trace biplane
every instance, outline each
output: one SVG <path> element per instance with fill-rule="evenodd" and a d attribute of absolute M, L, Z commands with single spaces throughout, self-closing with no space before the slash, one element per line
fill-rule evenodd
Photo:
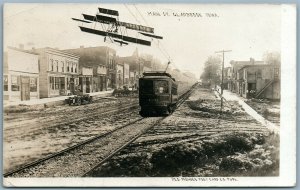
<path fill-rule="evenodd" d="M 86 23 L 99 23 L 107 25 L 106 30 L 103 26 L 102 30 L 83 26 L 79 26 L 81 31 L 97 35 L 104 36 L 104 41 L 106 41 L 108 37 L 113 42 L 119 43 L 121 45 L 128 45 L 128 42 L 133 43 L 149 46 L 151 46 L 151 41 L 134 37 L 128 36 L 121 32 L 120 28 L 134 30 L 147 38 L 163 39 L 163 37 L 154 34 L 154 28 L 146 26 L 140 25 L 124 22 L 119 21 L 119 12 L 116 10 L 107 9 L 103 8 L 98 8 L 99 12 L 95 15 L 82 14 L 83 19 L 73 18 L 72 19 L 79 22 Z"/>

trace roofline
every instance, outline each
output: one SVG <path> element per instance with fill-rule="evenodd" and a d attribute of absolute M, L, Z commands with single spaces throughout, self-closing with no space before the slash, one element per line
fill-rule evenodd
<path fill-rule="evenodd" d="M 93 47 L 82 47 L 69 49 L 62 50 L 65 51 L 72 50 L 70 51 L 74 50 L 87 49 L 95 48 L 93 49 L 101 47 L 110 49 L 116 52 L 118 52 L 116 50 L 110 47 L 106 46 L 95 46 Z"/>
<path fill-rule="evenodd" d="M 241 61 L 230 60 L 232 61 L 229 61 L 234 63 L 237 62 L 250 62 L 250 60 L 244 61 L 239 60 Z M 263 62 L 265 61 L 259 60 L 254 60 L 254 64 L 256 62 Z"/>
<path fill-rule="evenodd" d="M 76 54 L 68 52 L 64 50 L 60 50 L 48 47 L 46 47 L 45 50 L 48 50 L 63 54 L 67 54 L 66 55 L 75 57 L 80 58 L 80 56 Z"/>
<path fill-rule="evenodd" d="M 64 50 L 55 49 L 55 48 L 46 47 L 44 48 L 37 48 L 30 51 L 34 51 L 37 50 L 37 51 L 41 50 L 45 50 L 46 53 L 48 50 L 49 54 L 50 52 L 54 52 L 60 54 L 66 55 L 72 57 L 78 58 L 79 60 L 80 56 L 79 55 L 72 53 L 68 52 Z"/>
<path fill-rule="evenodd" d="M 26 50 L 14 47 L 10 46 L 8 46 L 8 49 L 12 49 L 18 51 L 31 54 L 36 55 L 40 55 L 37 53 L 33 52 L 29 50 Z"/>
<path fill-rule="evenodd" d="M 267 64 L 259 64 L 255 65 L 246 65 L 239 69 L 239 70 L 243 69 L 247 67 L 252 67 L 259 66 L 257 67 L 267 66 L 268 67 L 273 66 L 275 65 Z"/>

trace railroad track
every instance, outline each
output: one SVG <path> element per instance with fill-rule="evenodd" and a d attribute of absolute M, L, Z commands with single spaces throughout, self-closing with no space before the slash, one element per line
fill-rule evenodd
<path fill-rule="evenodd" d="M 108 160 L 114 156 L 119 152 L 124 149 L 132 143 L 137 139 L 147 132 L 147 131 L 160 123 L 166 116 L 160 119 L 154 124 L 150 127 L 145 130 L 141 133 L 133 138 L 115 151 L 109 155 L 104 159 L 100 162 L 94 165 L 89 171 L 86 172 L 81 176 L 85 177 L 89 176 L 89 174 L 93 172 L 96 168 L 98 168 L 103 164 L 108 161 Z M 197 84 L 194 84 L 190 89 L 181 95 L 180 96 L 176 105 L 176 108 L 178 108 L 191 94 L 195 88 Z"/>
<path fill-rule="evenodd" d="M 74 117 L 71 116 L 71 118 L 67 116 L 66 115 L 64 121 L 60 122 L 57 122 L 51 125 L 48 124 L 50 123 L 54 121 L 59 120 L 59 118 L 54 119 L 49 121 L 49 120 L 40 123 L 36 123 L 36 125 L 41 126 L 46 126 L 48 123 L 47 129 L 56 128 L 63 125 L 69 125 L 83 121 L 92 119 L 96 117 L 101 117 L 115 113 L 121 112 L 127 110 L 134 109 L 138 109 L 139 107 L 138 103 L 131 103 L 129 104 L 112 106 L 110 109 L 103 110 L 103 112 L 99 112 L 99 110 L 103 109 L 102 107 L 91 110 L 90 111 L 89 113 L 78 114 L 76 114 L 80 116 Z M 40 130 L 39 126 L 38 129 L 32 130 L 32 134 L 33 133 L 38 130 Z M 9 135 L 5 135 L 5 138 L 13 138 Z M 14 132 L 13 136 L 17 135 Z M 23 135 L 25 134 L 20 134 Z"/>
<path fill-rule="evenodd" d="M 4 174 L 4 177 L 72 177 L 85 176 L 92 170 L 108 160 L 118 152 L 126 147 L 151 128 L 161 122 L 166 117 L 157 117 L 153 118 L 140 118 L 130 123 L 117 128 L 104 134 L 98 135 L 80 143 L 46 157 L 24 165 L 17 169 L 8 172 Z M 177 106 L 178 108 L 192 92 L 195 86 L 195 85 L 189 90 L 180 96 Z M 112 113 L 114 111 L 110 109 L 106 114 Z M 95 163 L 97 164 L 90 164 Z"/>

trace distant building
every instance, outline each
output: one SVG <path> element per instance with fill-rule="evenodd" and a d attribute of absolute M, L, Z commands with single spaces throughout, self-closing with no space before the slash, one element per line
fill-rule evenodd
<path fill-rule="evenodd" d="M 141 77 L 144 69 L 144 62 L 145 62 L 144 58 L 140 57 L 138 51 L 138 49 L 136 49 L 131 56 L 122 57 L 118 57 L 118 62 L 122 64 L 127 64 L 129 67 L 129 72 L 130 70 L 129 77 L 129 82 L 127 83 L 126 78 L 127 76 L 125 77 L 124 75 L 124 81 L 126 85 L 128 84 L 129 87 L 133 87 L 134 88 L 138 86 L 138 78 Z"/>
<path fill-rule="evenodd" d="M 116 85 L 117 89 L 123 88 L 124 84 L 124 65 L 120 63 L 118 63 L 117 66 L 117 78 L 116 82 L 117 86 Z"/>
<path fill-rule="evenodd" d="M 232 73 L 232 68 L 230 67 L 226 67 L 225 69 L 224 67 L 223 76 L 223 89 L 227 89 L 226 90 L 230 89 L 230 85 Z"/>
<path fill-rule="evenodd" d="M 93 68 L 91 67 L 86 67 L 82 66 L 80 67 L 79 84 L 79 90 L 82 94 L 89 93 L 93 92 L 92 85 L 93 85 L 92 81 L 93 77 Z"/>
<path fill-rule="evenodd" d="M 129 87 L 132 87 L 136 86 L 136 73 L 132 71 L 130 71 L 129 76 Z"/>
<path fill-rule="evenodd" d="M 125 63 L 123 64 L 124 68 L 124 86 L 125 86 L 129 87 L 130 83 L 130 69 L 129 64 Z"/>
<path fill-rule="evenodd" d="M 247 65 L 262 64 L 263 64 L 263 61 L 256 61 L 252 58 L 251 57 L 249 61 L 232 61 L 230 62 L 231 66 L 230 72 L 232 73 L 228 74 L 231 76 L 230 81 L 228 81 L 228 87 L 231 91 L 236 93 L 240 92 L 241 89 L 239 89 L 238 74 L 239 69 Z"/>
<path fill-rule="evenodd" d="M 101 91 L 105 91 L 106 89 L 106 80 L 107 70 L 106 66 L 102 65 L 99 65 L 99 66 L 92 68 L 94 69 L 93 80 L 93 86 L 94 84 L 93 90 L 95 90 L 95 92 Z"/>
<path fill-rule="evenodd" d="M 246 98 L 264 98 L 269 99 L 276 100 L 280 99 L 280 67 L 277 65 L 263 64 L 260 64 L 256 65 L 248 65 L 241 68 L 238 72 L 239 88 L 239 92 L 240 96 L 242 96 Z"/>
<path fill-rule="evenodd" d="M 39 73 L 38 54 L 32 52 L 17 48 L 9 47 L 7 51 L 4 54 L 3 77 L 3 99 L 11 101 L 22 101 L 26 100 L 39 99 Z"/>
<path fill-rule="evenodd" d="M 40 81 L 39 85 L 40 95 L 41 98 L 45 98 L 66 95 L 70 93 L 75 93 L 76 89 L 79 84 L 79 77 L 78 79 L 79 71 L 79 56 L 75 54 L 47 47 L 48 48 L 35 49 L 31 51 L 39 54 L 39 65 L 40 69 L 39 76 Z"/>
<path fill-rule="evenodd" d="M 110 89 L 116 88 L 117 67 L 116 64 L 116 51 L 113 49 L 106 46 L 90 47 L 86 47 L 81 46 L 80 48 L 74 49 L 68 49 L 64 51 L 78 54 L 80 57 L 79 63 L 80 67 L 86 67 L 93 68 L 94 72 L 93 73 L 93 82 L 92 89 L 91 91 L 95 92 Z"/>

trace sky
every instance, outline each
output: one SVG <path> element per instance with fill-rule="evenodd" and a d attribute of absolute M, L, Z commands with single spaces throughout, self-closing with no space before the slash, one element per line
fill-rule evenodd
<path fill-rule="evenodd" d="M 254 5 L 249 4 L 239 5 L 193 4 L 6 4 L 4 7 L 4 51 L 7 46 L 19 47 L 19 44 L 24 44 L 25 49 L 48 47 L 63 49 L 79 48 L 81 46 L 89 47 L 102 46 L 108 46 L 114 48 L 119 56 L 130 56 L 137 47 L 141 54 L 145 53 L 151 54 L 165 63 L 170 59 L 172 68 L 177 68 L 183 71 L 189 71 L 194 73 L 198 78 L 203 70 L 204 64 L 208 57 L 212 55 L 221 55 L 214 52 L 224 50 L 233 50 L 225 55 L 225 66 L 229 66 L 229 60 L 249 60 L 251 56 L 256 60 L 261 60 L 265 52 L 280 51 L 281 47 L 281 5 L 264 4 Z M 81 32 L 78 26 L 83 24 L 72 20 L 71 18 L 78 18 L 82 19 L 82 13 L 94 15 L 97 13 L 98 7 L 119 10 L 119 20 L 121 21 L 153 27 L 156 35 L 163 36 L 162 40 L 150 39 L 139 34 L 135 31 L 127 30 L 127 34 L 136 37 L 152 41 L 151 47 L 131 43 L 127 46 L 119 46 L 118 44 L 105 42 L 102 36 L 95 35 Z M 84 24 L 84 26 L 93 27 L 100 29 L 101 25 L 99 24 Z M 194 13 L 198 15 L 194 17 L 188 16 L 184 13 Z"/>

